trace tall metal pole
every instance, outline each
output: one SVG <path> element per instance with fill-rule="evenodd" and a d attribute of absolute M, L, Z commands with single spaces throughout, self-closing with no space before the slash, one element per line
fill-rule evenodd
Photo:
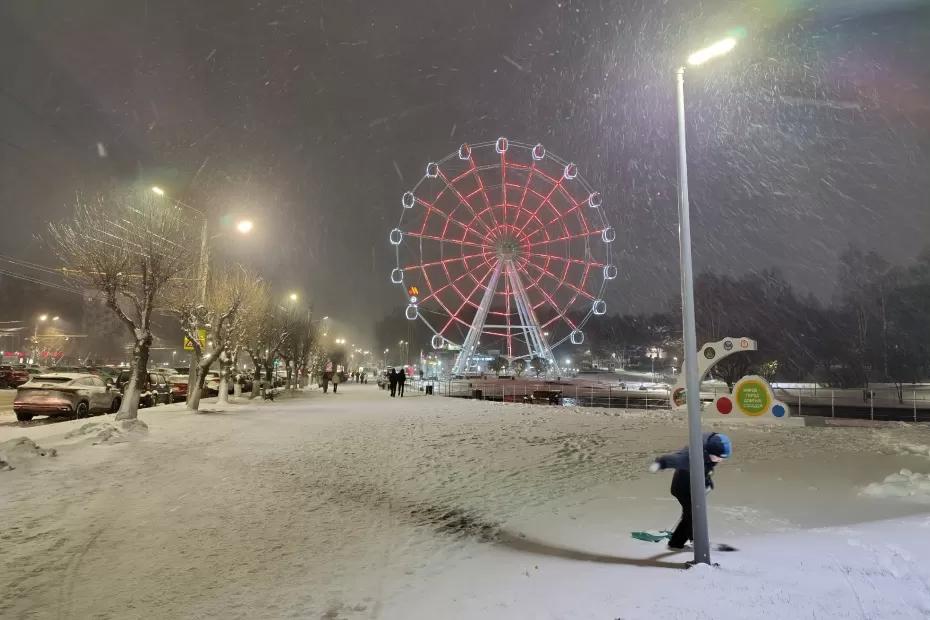
<path fill-rule="evenodd" d="M 689 456 L 694 554 L 694 562 L 710 564 L 710 557 L 705 488 L 705 478 L 700 399 L 700 384 L 698 374 L 697 349 L 689 206 L 687 175 L 685 116 L 684 101 L 684 66 L 676 70 L 677 84 L 677 109 L 679 152 L 678 157 L 679 201 L 679 229 L 682 295 L 684 352 L 686 379 L 686 393 L 689 427 Z"/>

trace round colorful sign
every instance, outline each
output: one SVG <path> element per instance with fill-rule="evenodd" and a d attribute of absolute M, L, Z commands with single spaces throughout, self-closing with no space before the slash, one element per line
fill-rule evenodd
<path fill-rule="evenodd" d="M 767 385 L 760 380 L 752 379 L 747 379 L 739 382 L 733 394 L 735 400 L 742 412 L 750 416 L 759 416 L 768 412 L 771 405 L 770 392 Z"/>

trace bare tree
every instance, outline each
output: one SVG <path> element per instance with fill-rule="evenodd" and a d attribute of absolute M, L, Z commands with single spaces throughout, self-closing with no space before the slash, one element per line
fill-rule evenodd
<path fill-rule="evenodd" d="M 271 380 L 274 361 L 288 336 L 287 326 L 284 321 L 279 308 L 272 303 L 270 295 L 266 295 L 265 301 L 256 310 L 256 321 L 247 323 L 242 342 L 243 347 L 251 359 L 255 369 L 255 375 L 253 383 L 252 397 L 257 396 L 262 378 Z"/>
<path fill-rule="evenodd" d="M 152 315 L 166 289 L 177 285 L 191 262 L 193 239 L 188 227 L 176 207 L 150 193 L 139 191 L 114 191 L 87 202 L 78 198 L 72 219 L 49 225 L 49 242 L 65 267 L 66 275 L 80 282 L 82 286 L 102 291 L 106 304 L 126 327 L 133 339 L 132 370 L 116 419 L 133 419 L 137 417 L 140 383 L 145 378 L 152 339 Z"/>
<path fill-rule="evenodd" d="M 286 335 L 278 349 L 279 355 L 286 363 L 287 383 L 288 390 L 296 387 L 299 378 L 306 369 L 317 339 L 310 309 L 291 306 L 280 309 L 281 319 Z"/>
<path fill-rule="evenodd" d="M 254 289 L 258 276 L 237 265 L 233 267 L 215 269 L 207 287 L 204 304 L 198 303 L 189 290 L 175 290 L 167 304 L 168 309 L 179 317 L 182 330 L 192 344 L 194 360 L 193 380 L 189 386 L 187 404 L 189 410 L 198 411 L 207 373 L 214 363 L 226 360 L 231 341 L 231 331 L 247 293 Z M 206 331 L 206 348 L 200 341 L 198 332 L 201 328 Z"/>
<path fill-rule="evenodd" d="M 228 401 L 228 383 L 231 378 L 232 372 L 242 350 L 246 346 L 251 334 L 255 331 L 266 318 L 270 297 L 270 291 L 265 282 L 254 273 L 241 281 L 241 304 L 233 318 L 228 331 L 230 346 L 220 355 L 221 373 L 221 379 L 219 389 L 219 401 L 224 402 Z"/>

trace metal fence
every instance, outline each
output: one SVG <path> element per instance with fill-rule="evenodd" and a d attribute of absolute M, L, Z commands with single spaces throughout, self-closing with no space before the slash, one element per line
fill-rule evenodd
<path fill-rule="evenodd" d="M 634 389 L 592 384 L 585 385 L 559 382 L 494 381 L 476 380 L 433 380 L 408 382 L 407 393 L 425 394 L 427 385 L 431 386 L 435 395 L 516 403 L 533 402 L 533 393 L 561 392 L 558 404 L 565 406 L 636 409 L 671 409 L 668 389 Z M 776 385 L 774 389 L 776 397 L 790 405 L 793 415 L 894 421 L 930 422 L 930 386 L 917 386 L 904 391 L 900 398 L 896 388 L 858 389 L 835 389 L 815 387 L 783 388 Z M 702 390 L 701 401 L 709 402 L 730 391 L 723 387 Z"/>
<path fill-rule="evenodd" d="M 548 382 L 460 380 L 434 381 L 434 393 L 449 397 L 469 398 L 505 402 L 525 403 L 533 401 L 534 394 L 560 393 L 559 404 L 566 406 L 576 406 L 610 408 L 669 409 L 670 396 L 668 389 L 632 390 L 609 386 L 570 384 L 558 382 Z"/>

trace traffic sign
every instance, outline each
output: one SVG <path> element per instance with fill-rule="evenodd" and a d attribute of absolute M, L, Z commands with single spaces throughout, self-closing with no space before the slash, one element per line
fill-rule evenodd
<path fill-rule="evenodd" d="M 198 329 L 198 340 L 202 351 L 206 347 L 206 329 Z M 193 342 L 185 335 L 183 342 L 183 346 L 184 350 L 190 351 L 194 350 Z"/>

